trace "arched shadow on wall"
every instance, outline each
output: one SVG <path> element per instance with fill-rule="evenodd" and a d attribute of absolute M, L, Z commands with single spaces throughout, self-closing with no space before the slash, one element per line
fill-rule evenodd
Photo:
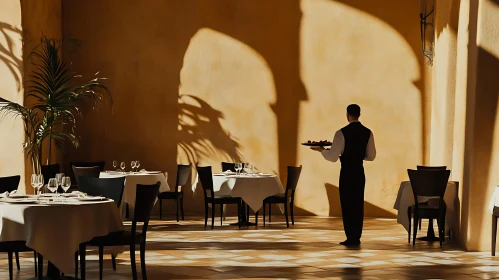
<path fill-rule="evenodd" d="M 4 22 L 0 22 L 0 42 L 6 41 L 4 44 L 0 43 L 0 61 L 4 63 L 9 70 L 13 77 L 16 83 L 17 89 L 19 91 L 21 90 L 22 82 L 23 65 L 22 60 L 20 56 L 15 54 L 16 50 L 16 45 L 15 40 L 21 40 L 22 31 L 18 28 L 14 26 Z"/>
<path fill-rule="evenodd" d="M 202 158 L 209 158 L 215 156 L 220 156 L 234 162 L 240 162 L 242 158 L 239 141 L 221 126 L 221 122 L 224 118 L 223 113 L 216 109 L 200 98 L 192 95 L 181 95 L 179 98 L 179 112 L 178 143 L 179 147 L 186 155 L 190 163 L 195 164 Z"/>

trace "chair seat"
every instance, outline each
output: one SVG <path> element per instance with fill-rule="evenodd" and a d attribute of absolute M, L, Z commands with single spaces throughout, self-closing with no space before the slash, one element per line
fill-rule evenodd
<path fill-rule="evenodd" d="M 119 231 L 117 232 L 113 232 L 105 236 L 96 237 L 86 243 L 86 245 L 93 246 L 109 246 L 128 245 L 133 243 L 138 244 L 142 240 L 142 236 L 140 233 L 136 233 L 133 237 L 131 231 Z"/>
<path fill-rule="evenodd" d="M 214 202 L 212 203 L 218 204 L 222 203 L 223 204 L 236 204 L 240 202 L 242 198 L 238 197 L 224 196 L 217 196 L 216 194 L 214 198 L 208 196 L 207 199 L 209 203 Z"/>
<path fill-rule="evenodd" d="M 177 192 L 171 191 L 169 192 L 161 192 L 158 196 L 159 199 L 173 199 L 182 198 L 183 196 L 183 192 Z"/>
<path fill-rule="evenodd" d="M 279 194 L 268 197 L 264 199 L 264 203 L 286 203 L 286 197 L 284 193 L 280 194 Z M 292 197 L 288 197 L 288 202 L 290 202 L 291 198 Z"/>
<path fill-rule="evenodd" d="M 32 251 L 34 250 L 26 246 L 26 242 L 24 241 L 2 241 L 4 242 L 0 242 L 0 252 L 25 252 Z"/>

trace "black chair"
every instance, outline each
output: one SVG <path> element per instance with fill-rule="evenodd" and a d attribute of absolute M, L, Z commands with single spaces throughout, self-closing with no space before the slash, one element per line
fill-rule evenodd
<path fill-rule="evenodd" d="M 88 167 L 84 167 L 72 166 L 72 170 L 74 175 L 75 175 L 76 185 L 79 186 L 81 177 L 83 177 L 99 178 L 99 176 L 101 171 L 99 166 Z"/>
<path fill-rule="evenodd" d="M 44 184 L 47 184 L 50 178 L 55 178 L 56 174 L 59 173 L 60 173 L 60 165 L 58 164 L 52 164 L 50 165 L 42 165 L 41 168 L 41 174 L 43 175 L 44 179 Z"/>
<path fill-rule="evenodd" d="M 104 171 L 105 165 L 105 161 L 94 161 L 92 162 L 70 162 L 69 167 L 69 175 L 71 178 L 72 182 L 76 182 L 76 178 L 74 173 L 73 170 L 73 166 L 80 167 L 91 167 L 98 166 L 100 170 L 100 171 Z"/>
<path fill-rule="evenodd" d="M 13 253 L 15 254 L 16 262 L 17 269 L 20 270 L 19 256 L 19 252 L 23 252 L 34 251 L 30 248 L 26 247 L 25 241 L 6 241 L 4 242 L 0 242 L 0 252 L 4 252 L 8 253 L 9 273 L 9 279 L 13 279 L 13 274 L 12 261 Z M 11 192 L 18 189 L 19 183 L 21 178 L 18 174 L 17 176 L 0 177 L 0 193 Z M 35 275 L 37 270 L 36 252 L 34 253 L 35 259 Z"/>
<path fill-rule="evenodd" d="M 291 166 L 287 166 L 287 177 L 286 188 L 285 193 L 272 196 L 266 198 L 263 202 L 263 221 L 265 227 L 266 206 L 268 203 L 269 207 L 269 222 L 271 222 L 271 208 L 272 204 L 284 204 L 286 223 L 287 227 L 289 227 L 288 214 L 288 202 L 291 214 L 292 224 L 294 226 L 294 211 L 293 213 L 294 205 L 294 198 L 295 192 L 300 175 L 301 174 L 302 166 L 297 167 Z"/>
<path fill-rule="evenodd" d="M 136 244 L 140 244 L 140 255 L 141 263 L 142 279 L 147 279 L 145 260 L 145 255 L 146 235 L 151 212 L 153 208 L 159 189 L 161 183 L 159 182 L 153 185 L 144 185 L 138 184 L 136 191 L 136 201 L 131 229 L 130 231 L 120 231 L 111 233 L 105 236 L 97 237 L 93 238 L 91 241 L 81 244 L 79 249 L 80 255 L 81 275 L 81 279 L 85 279 L 85 264 L 86 246 L 95 246 L 99 247 L 99 271 L 100 279 L 102 279 L 103 255 L 104 246 L 130 246 L 130 255 L 132 270 L 132 276 L 134 280 L 137 280 L 137 275 L 135 259 L 135 248 Z M 141 232 L 137 232 L 137 222 L 142 222 L 143 224 Z"/>
<path fill-rule="evenodd" d="M 222 172 L 229 170 L 233 172 L 236 172 L 235 165 L 235 163 L 222 162 Z"/>
<path fill-rule="evenodd" d="M 178 168 L 176 177 L 176 181 L 174 191 L 163 192 L 158 195 L 158 199 L 160 204 L 160 221 L 162 218 L 162 200 L 167 199 L 176 201 L 176 215 L 177 223 L 179 220 L 179 208 L 180 208 L 182 220 L 184 220 L 183 194 L 183 190 L 180 188 L 185 185 L 187 182 L 191 173 L 191 165 L 178 165 Z"/>
<path fill-rule="evenodd" d="M 207 226 L 208 214 L 208 206 L 211 202 L 212 210 L 212 223 L 211 228 L 214 229 L 215 205 L 220 205 L 220 221 L 222 226 L 223 206 L 225 204 L 237 204 L 238 208 L 238 225 L 240 229 L 241 223 L 240 218 L 240 214 L 242 206 L 242 202 L 241 198 L 228 196 L 215 196 L 214 192 L 213 183 L 212 170 L 211 166 L 201 167 L 197 166 L 197 170 L 199 177 L 203 190 L 204 201 L 205 211 L 205 227 Z"/>
<path fill-rule="evenodd" d="M 440 240 L 441 247 L 443 244 L 445 233 L 445 225 L 446 205 L 443 198 L 446 190 L 448 181 L 450 174 L 450 170 L 410 170 L 409 168 L 408 173 L 413 191 L 415 204 L 414 206 L 414 224 L 416 225 L 420 219 L 436 219 L 438 227 Z M 431 197 L 439 197 L 438 203 L 438 207 L 433 207 L 427 203 L 418 203 L 418 196 Z M 417 234 L 417 230 L 413 230 L 413 245 L 415 245 Z M 409 235 L 411 230 L 411 219 L 409 219 Z"/>
<path fill-rule="evenodd" d="M 492 221 L 492 240 L 491 244 L 492 246 L 491 251 L 491 255 L 494 256 L 496 255 L 496 245 L 497 227 L 497 223 L 499 215 L 499 207 L 494 206 L 496 207 L 493 208 Z"/>
<path fill-rule="evenodd" d="M 424 166 L 418 165 L 417 168 L 417 170 L 446 170 L 447 168 L 447 166 Z M 412 207 L 413 206 L 409 207 L 408 211 L 411 211 L 411 213 L 408 213 L 409 217 L 411 214 L 413 210 Z M 420 219 L 419 224 L 419 230 L 421 230 L 422 224 Z M 409 244 L 410 242 L 410 231 L 409 233 Z M 433 224 L 433 222 L 430 222 L 430 224 Z"/>

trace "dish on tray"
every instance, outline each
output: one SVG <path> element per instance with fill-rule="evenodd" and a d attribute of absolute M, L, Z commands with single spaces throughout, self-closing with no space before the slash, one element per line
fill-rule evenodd
<path fill-rule="evenodd" d="M 326 140 L 316 141 L 310 141 L 309 139 L 309 141 L 302 143 L 302 145 L 307 146 L 318 147 L 331 146 L 332 144 L 332 142 Z"/>

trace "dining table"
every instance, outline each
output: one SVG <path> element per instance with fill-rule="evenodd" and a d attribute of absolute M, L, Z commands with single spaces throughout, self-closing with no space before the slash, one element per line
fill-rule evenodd
<path fill-rule="evenodd" d="M 459 198 L 458 193 L 459 183 L 456 181 L 449 181 L 443 198 L 446 205 L 445 233 L 450 232 L 453 234 L 457 234 L 458 230 L 459 212 Z M 409 225 L 408 208 L 415 204 L 414 195 L 410 181 L 402 181 L 400 185 L 395 203 L 393 208 L 398 211 L 397 218 L 397 223 L 402 225 L 409 232 Z M 432 218 L 431 220 L 430 218 L 426 236 L 419 239 L 429 241 L 437 241 L 440 239 L 435 235 Z M 438 205 L 438 198 L 426 197 L 418 197 L 418 203 L 426 203 Z M 413 229 L 417 229 L 417 225 L 413 225 Z"/>
<path fill-rule="evenodd" d="M 161 183 L 159 192 L 163 192 L 171 190 L 167 182 L 166 177 L 162 172 L 158 171 L 127 172 L 108 171 L 100 172 L 99 178 L 108 178 L 125 177 L 125 185 L 122 200 L 122 205 L 120 205 L 120 211 L 127 212 L 125 216 L 129 217 L 129 213 L 133 214 L 133 210 L 135 205 L 136 195 L 136 188 L 137 184 L 150 185 L 154 184 L 159 181 Z M 122 207 L 125 202 L 128 208 Z"/>
<path fill-rule="evenodd" d="M 255 225 L 246 219 L 246 204 L 255 212 L 262 208 L 264 199 L 274 195 L 284 193 L 284 189 L 279 177 L 275 175 L 262 173 L 248 174 L 243 173 L 238 175 L 230 173 L 217 173 L 213 175 L 213 186 L 215 195 L 225 196 L 240 197 L 245 205 L 243 205 L 242 213 L 240 218 L 243 225 Z"/>
<path fill-rule="evenodd" d="M 36 251 L 44 260 L 48 260 L 47 274 L 45 279 L 75 279 L 71 277 L 61 275 L 61 273 L 68 275 L 74 275 L 74 256 L 78 249 L 80 244 L 90 240 L 95 237 L 107 235 L 112 232 L 123 230 L 123 224 L 117 207 L 114 201 L 102 197 L 62 196 L 44 195 L 40 196 L 28 195 L 17 195 L 19 196 L 0 197 L 0 241 L 26 241 L 26 246 Z"/>

